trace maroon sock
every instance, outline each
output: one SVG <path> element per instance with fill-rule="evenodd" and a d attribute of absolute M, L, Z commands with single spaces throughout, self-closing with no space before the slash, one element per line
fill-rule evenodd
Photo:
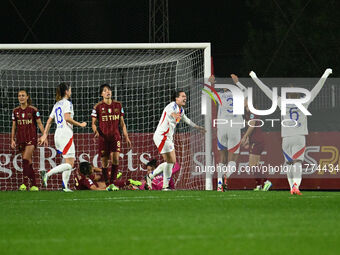
<path fill-rule="evenodd" d="M 27 188 L 28 188 L 29 183 L 28 182 L 30 169 L 29 168 L 29 161 L 25 159 L 23 159 L 23 181 Z"/>
<path fill-rule="evenodd" d="M 110 184 L 114 184 L 113 183 L 116 179 L 118 171 L 118 165 L 112 165 L 111 169 Z"/>
<path fill-rule="evenodd" d="M 127 180 L 114 180 L 113 183 L 114 185 L 120 188 L 124 187 L 125 186 L 129 185 L 129 181 Z"/>
<path fill-rule="evenodd" d="M 30 171 L 30 178 L 32 186 L 37 186 L 36 182 L 35 175 L 32 164 L 29 165 Z"/>
<path fill-rule="evenodd" d="M 102 176 L 104 180 L 104 181 L 107 185 L 108 179 L 108 169 L 106 168 L 102 168 Z"/>

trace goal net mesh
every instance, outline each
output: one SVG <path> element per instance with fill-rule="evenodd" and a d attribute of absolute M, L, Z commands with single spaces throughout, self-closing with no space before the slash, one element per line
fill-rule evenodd
<path fill-rule="evenodd" d="M 153 142 L 152 137 L 164 108 L 170 101 L 171 93 L 179 87 L 186 92 L 188 97 L 185 109 L 188 117 L 198 125 L 204 126 L 204 120 L 201 114 L 201 91 L 204 75 L 204 49 L 96 49 L 76 50 L 72 49 L 54 50 L 0 50 L 0 103 L 1 107 L 0 118 L 0 190 L 16 190 L 23 183 L 21 153 L 10 148 L 10 137 L 12 121 L 11 116 L 13 109 L 19 105 L 17 94 L 20 88 L 26 88 L 32 99 L 32 105 L 38 108 L 44 127 L 55 101 L 55 93 L 57 85 L 62 82 L 68 82 L 72 88 L 72 101 L 75 113 L 74 119 L 80 122 L 85 120 L 88 125 L 83 129 L 74 127 L 74 140 L 76 148 L 76 169 L 80 161 L 87 160 L 95 166 L 101 167 L 101 160 L 98 156 L 97 141 L 94 137 L 91 127 L 91 112 L 94 105 L 102 99 L 99 90 L 100 85 L 107 83 L 112 86 L 113 98 L 121 102 L 125 113 L 125 121 L 132 144 L 132 149 L 128 149 L 123 137 L 122 151 L 120 156 L 119 171 L 123 174 L 122 178 L 142 179 L 146 174 L 145 164 L 152 158 L 156 158 L 159 164 L 163 162 Z M 205 174 L 195 172 L 195 166 L 200 161 L 203 165 L 204 136 L 181 122 L 177 128 L 175 139 L 176 156 L 181 168 L 180 172 L 174 176 L 176 189 L 204 189 Z M 61 156 L 57 155 L 53 138 L 55 125 L 53 121 L 48 140 L 48 147 L 37 147 L 34 152 L 33 161 L 33 166 L 39 187 L 43 189 L 40 179 L 40 171 L 48 170 L 62 162 Z M 54 190 L 60 189 L 62 182 L 60 173 L 51 177 L 48 188 Z M 70 186 L 74 186 L 73 173 L 70 179 Z"/>

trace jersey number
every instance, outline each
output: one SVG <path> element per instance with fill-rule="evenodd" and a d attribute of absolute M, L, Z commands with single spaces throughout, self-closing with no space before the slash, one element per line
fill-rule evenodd
<path fill-rule="evenodd" d="M 229 98 L 228 97 L 227 102 L 231 101 L 231 103 L 227 106 L 233 107 L 233 98 Z M 231 110 L 227 109 L 227 112 L 232 113 L 233 113 L 233 110 Z"/>
<path fill-rule="evenodd" d="M 290 119 L 293 120 L 298 121 L 299 117 L 299 112 L 297 111 L 298 107 L 292 107 L 292 109 L 291 107 L 289 111 L 290 115 Z M 295 119 L 294 117 L 295 115 Z"/>
<path fill-rule="evenodd" d="M 59 124 L 63 122 L 62 110 L 61 107 L 57 107 L 59 108 L 56 108 L 55 113 L 58 125 Z"/>

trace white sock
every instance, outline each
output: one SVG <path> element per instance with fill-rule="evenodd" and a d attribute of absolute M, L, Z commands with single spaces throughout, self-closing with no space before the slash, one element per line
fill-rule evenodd
<path fill-rule="evenodd" d="M 168 163 L 164 162 L 158 166 L 153 172 L 149 174 L 149 177 L 152 179 L 156 176 L 163 172 L 167 164 Z"/>
<path fill-rule="evenodd" d="M 48 176 L 46 177 L 49 177 L 54 174 L 61 172 L 68 171 L 68 170 L 72 170 L 72 166 L 71 165 L 67 163 L 62 163 L 64 164 L 61 164 L 55 167 L 49 171 L 48 171 L 46 175 Z"/>
<path fill-rule="evenodd" d="M 292 189 L 294 183 L 293 176 L 293 172 L 292 165 L 286 165 L 287 167 L 287 181 L 288 179 L 290 189 Z"/>
<path fill-rule="evenodd" d="M 227 179 L 235 172 L 237 171 L 236 166 L 236 162 L 234 161 L 229 161 L 228 163 L 226 175 Z"/>
<path fill-rule="evenodd" d="M 297 188 L 299 189 L 300 183 L 301 185 L 302 175 L 302 166 L 301 162 L 296 162 L 293 166 L 293 172 L 292 170 L 293 174 L 293 182 L 296 183 Z"/>
<path fill-rule="evenodd" d="M 174 165 L 173 163 L 166 163 L 163 173 L 163 188 L 168 188 L 169 186 L 169 182 L 171 178 L 172 173 L 172 169 Z"/>
<path fill-rule="evenodd" d="M 63 171 L 62 174 L 62 178 L 64 185 L 65 189 L 68 189 L 68 184 L 69 180 L 72 170 L 68 170 L 70 171 Z"/>
<path fill-rule="evenodd" d="M 224 164 L 223 163 L 219 163 L 217 166 L 217 173 L 218 177 L 217 180 L 217 184 L 218 186 L 222 186 L 223 182 L 223 168 Z"/>

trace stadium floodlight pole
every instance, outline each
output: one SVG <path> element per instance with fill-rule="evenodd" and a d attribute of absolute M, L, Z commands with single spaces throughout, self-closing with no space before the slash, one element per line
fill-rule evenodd
<path fill-rule="evenodd" d="M 65 58 L 60 58 L 56 54 L 47 60 L 45 60 L 48 66 L 37 66 L 29 61 L 35 57 L 40 55 L 29 54 L 25 55 L 24 52 L 34 51 L 38 52 L 58 50 L 64 51 L 71 50 L 79 51 L 94 50 L 146 50 L 185 50 L 196 49 L 200 50 L 200 72 L 198 76 L 194 72 L 190 73 L 190 79 L 187 80 L 191 84 L 190 80 L 195 79 L 199 79 L 195 84 L 195 93 L 201 90 L 200 89 L 202 79 L 208 79 L 211 73 L 211 47 L 210 43 L 121 43 L 117 44 L 107 43 L 61 43 L 55 44 L 51 44 L 0 44 L 0 51 L 4 51 L 3 54 L 8 54 L 7 51 L 14 51 L 16 50 L 23 51 L 23 54 L 12 55 L 15 57 L 4 59 L 2 64 L 9 68 L 15 68 L 21 71 L 22 66 L 18 66 L 18 62 L 12 61 L 12 59 L 21 57 L 24 64 L 28 66 L 24 71 L 28 69 L 33 72 L 57 69 L 58 75 L 66 70 L 82 70 L 83 67 L 90 68 L 92 66 L 86 66 L 83 61 L 79 62 L 76 61 L 76 53 L 73 61 L 73 55 L 69 55 Z M 211 103 L 205 95 L 204 96 L 196 99 L 200 102 L 201 99 L 207 102 L 206 107 L 207 113 L 204 118 L 205 123 L 204 126 L 207 131 L 205 137 L 205 169 L 209 169 L 212 164 L 212 128 Z M 212 177 L 209 171 L 205 176 L 205 186 L 206 190 L 212 190 Z M 193 109 L 196 117 L 200 117 L 197 113 L 201 112 L 197 103 Z M 147 58 L 142 64 L 157 63 L 157 57 L 154 63 L 151 58 Z M 106 65 L 102 68 L 116 68 L 120 66 L 115 63 L 109 66 Z M 69 66 L 61 68 L 59 67 L 64 65 L 65 61 L 71 61 Z M 56 59 L 63 62 L 58 62 L 59 66 L 54 67 L 53 62 Z M 176 61 L 176 58 L 170 58 L 163 61 Z M 104 55 L 103 60 L 106 60 L 108 55 Z M 203 183 L 204 181 L 204 176 L 200 175 Z M 183 81 L 179 81 L 179 85 L 183 85 Z M 11 60 L 11 65 L 5 64 Z M 192 64 L 196 64 L 190 59 L 187 61 L 192 61 Z M 195 94 L 198 98 L 201 94 Z M 93 58 L 87 58 L 92 61 Z M 178 79 L 177 75 L 174 79 Z M 74 79 L 72 77 L 66 79 Z M 169 91 L 171 88 L 169 83 L 169 85 Z M 8 75 L 15 75 L 11 73 Z"/>

